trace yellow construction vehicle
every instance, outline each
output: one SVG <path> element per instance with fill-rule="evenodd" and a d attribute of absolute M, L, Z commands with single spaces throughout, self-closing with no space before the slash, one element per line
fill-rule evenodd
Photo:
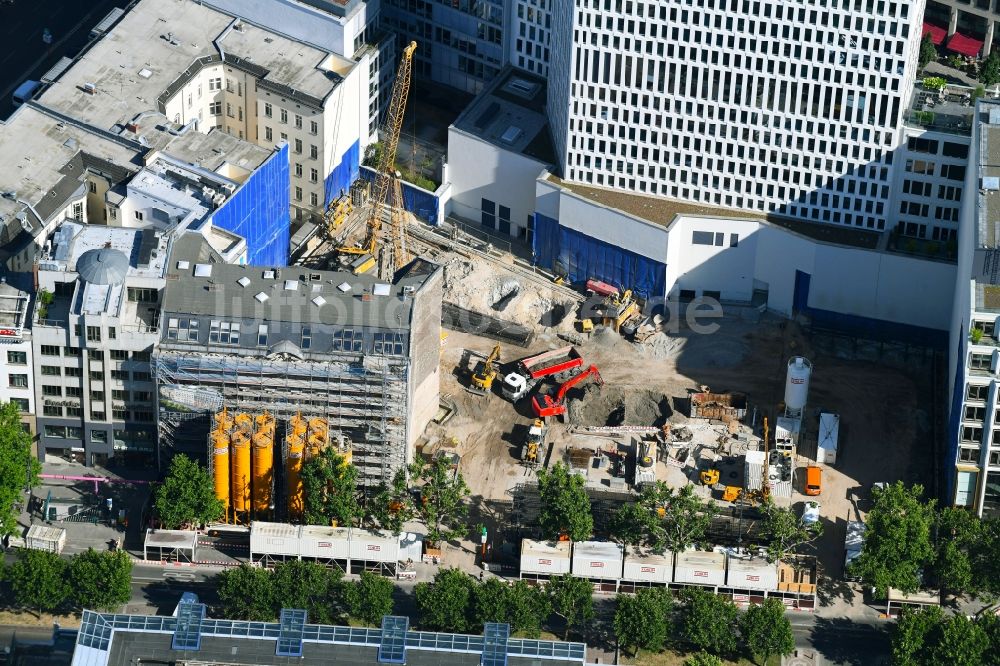
<path fill-rule="evenodd" d="M 412 60 L 417 43 L 413 40 L 403 51 L 381 134 L 383 144 L 371 197 L 366 238 L 359 247 L 345 246 L 338 248 L 338 253 L 344 255 L 366 255 L 379 264 L 380 278 L 389 279 L 394 271 L 406 263 L 407 259 L 403 243 L 401 190 L 395 168 L 395 160 L 402 123 L 411 80 Z M 381 232 L 383 207 L 389 204 L 392 261 L 378 262 L 379 236 Z M 362 266 L 367 266 L 366 270 L 370 270 L 372 263 L 366 260 L 353 269 L 360 274 Z"/>
<path fill-rule="evenodd" d="M 537 466 L 539 462 L 539 454 L 544 445 L 544 441 L 546 429 L 543 419 L 536 419 L 533 424 L 529 429 L 528 435 L 522 450 L 522 462 L 526 465 L 533 467 Z"/>
<path fill-rule="evenodd" d="M 737 486 L 726 486 L 723 492 L 722 499 L 724 501 L 732 503 L 737 502 L 744 494 L 743 489 Z"/>
<path fill-rule="evenodd" d="M 471 376 L 471 382 L 467 389 L 471 392 L 480 395 L 484 395 L 491 391 L 492 385 L 499 372 L 498 364 L 501 351 L 501 347 L 498 343 L 486 358 L 482 362 L 478 363 Z"/>
<path fill-rule="evenodd" d="M 326 225 L 326 231 L 329 238 L 334 238 L 338 229 L 346 220 L 354 208 L 349 194 L 344 194 L 331 202 L 324 214 L 324 221 Z"/>
<path fill-rule="evenodd" d="M 712 486 L 720 482 L 720 470 L 712 468 L 714 469 L 708 469 L 700 471 L 700 480 L 703 485 Z"/>

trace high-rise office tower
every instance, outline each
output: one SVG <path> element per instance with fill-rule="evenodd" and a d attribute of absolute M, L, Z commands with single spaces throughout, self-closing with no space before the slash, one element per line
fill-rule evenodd
<path fill-rule="evenodd" d="M 880 0 L 663 0 L 553 0 L 547 108 L 558 162 L 565 180 L 704 204 L 716 205 L 877 230 L 885 229 L 890 216 L 892 152 L 900 141 L 903 116 L 913 89 L 924 2 Z"/>

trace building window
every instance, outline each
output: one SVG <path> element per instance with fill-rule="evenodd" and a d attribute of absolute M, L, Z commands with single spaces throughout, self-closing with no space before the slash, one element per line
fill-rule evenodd
<path fill-rule="evenodd" d="M 692 244 L 697 245 L 706 245 L 710 246 L 714 245 L 714 232 L 694 231 L 692 233 Z"/>
<path fill-rule="evenodd" d="M 16 351 L 7 351 L 7 360 L 9 365 L 27 365 L 27 356 L 26 352 Z"/>
<path fill-rule="evenodd" d="M 281 123 L 287 123 L 288 121 L 288 113 L 286 109 L 280 109 L 279 112 L 279 119 Z"/>
<path fill-rule="evenodd" d="M 112 399 L 119 401 L 128 401 L 130 396 L 129 391 L 125 390 L 119 390 L 115 389 L 117 390 L 112 390 Z"/>
<path fill-rule="evenodd" d="M 109 340 L 115 340 L 117 339 L 117 335 L 116 328 L 114 327 L 109 327 L 108 330 L 108 336 Z"/>
<path fill-rule="evenodd" d="M 960 447 L 959 450 L 958 461 L 968 463 L 977 463 L 979 459 L 979 449 Z"/>
<path fill-rule="evenodd" d="M 65 392 L 66 397 L 78 398 L 82 396 L 82 389 L 79 387 L 66 387 Z"/>
<path fill-rule="evenodd" d="M 59 366 L 55 366 L 43 365 L 41 368 L 41 374 L 44 376 L 62 376 L 62 370 Z"/>
<path fill-rule="evenodd" d="M 496 219 L 495 215 L 496 209 L 496 205 L 493 201 L 483 198 L 481 200 L 481 222 L 482 226 L 494 229 L 496 228 Z"/>
<path fill-rule="evenodd" d="M 301 154 L 303 149 L 303 145 L 301 139 L 296 138 L 294 141 L 294 153 Z M 296 175 L 301 176 L 301 171 Z"/>
<path fill-rule="evenodd" d="M 103 351 L 98 349 L 88 349 L 88 357 L 91 361 L 102 362 L 104 361 Z"/>
<path fill-rule="evenodd" d="M 82 377 L 82 370 L 77 367 L 67 367 L 63 370 L 66 377 L 75 377 L 77 378 Z"/>
<path fill-rule="evenodd" d="M 155 303 L 158 301 L 158 293 L 157 289 L 147 288 L 128 287 L 128 299 L 130 302 Z"/>
<path fill-rule="evenodd" d="M 135 391 L 133 397 L 134 401 L 141 402 L 151 402 L 152 398 L 151 392 L 147 391 Z"/>
<path fill-rule="evenodd" d="M 967 442 L 973 442 L 979 444 L 982 440 L 982 427 L 966 426 L 962 426 L 961 440 Z"/>
<path fill-rule="evenodd" d="M 30 412 L 30 404 L 28 399 L 22 398 L 10 398 L 10 402 L 15 405 L 20 412 L 25 413 Z"/>
<path fill-rule="evenodd" d="M 45 437 L 63 439 L 66 435 L 66 430 L 64 426 L 45 425 L 43 432 Z"/>
<path fill-rule="evenodd" d="M 310 204 L 315 207 L 318 206 L 318 195 L 316 192 L 312 192 L 311 194 L 310 192 Z"/>
<path fill-rule="evenodd" d="M 222 104 L 221 100 L 216 102 L 211 102 L 209 105 L 209 113 L 212 115 L 219 116 L 222 112 Z"/>
<path fill-rule="evenodd" d="M 264 103 L 264 116 L 270 119 L 273 115 L 273 109 L 271 103 Z M 269 137 L 270 130 L 268 130 L 268 135 Z"/>
<path fill-rule="evenodd" d="M 92 390 L 90 393 L 90 400 L 95 401 L 103 402 L 105 399 L 105 392 L 100 390 Z"/>
<path fill-rule="evenodd" d="M 209 343 L 214 343 L 239 345 L 240 323 L 221 322 L 213 319 L 210 323 Z"/>
<path fill-rule="evenodd" d="M 28 388 L 28 376 L 25 374 L 10 374 L 8 377 L 8 383 L 11 388 Z"/>
<path fill-rule="evenodd" d="M 313 136 L 314 135 L 318 134 L 318 123 L 315 121 L 310 121 L 310 132 Z"/>
<path fill-rule="evenodd" d="M 314 183 L 317 183 L 319 178 L 319 174 L 317 169 L 311 167 L 310 172 L 310 181 Z"/>
<path fill-rule="evenodd" d="M 151 357 L 151 352 L 147 350 L 137 351 L 133 353 L 133 360 L 140 362 L 149 362 Z"/>
<path fill-rule="evenodd" d="M 294 119 L 294 124 L 297 129 L 302 129 L 303 125 L 303 119 L 301 115 L 295 114 Z"/>
<path fill-rule="evenodd" d="M 83 414 L 82 408 L 78 406 L 66 406 L 66 416 L 71 417 L 82 418 Z"/>
<path fill-rule="evenodd" d="M 298 163 L 295 163 L 294 168 L 294 172 L 295 176 L 301 178 L 303 175 L 303 168 L 302 164 Z"/>
<path fill-rule="evenodd" d="M 67 357 L 71 357 L 78 358 L 81 356 L 81 349 L 78 347 L 65 347 L 65 352 L 64 352 Z"/>
<path fill-rule="evenodd" d="M 106 413 L 103 411 L 96 411 L 92 409 L 91 412 L 91 416 L 92 420 L 101 421 L 106 421 Z"/>
<path fill-rule="evenodd" d="M 151 380 L 151 376 L 149 372 L 135 371 L 132 376 L 134 381 L 141 381 L 148 382 Z"/>
<path fill-rule="evenodd" d="M 119 421 L 124 421 L 128 420 L 128 409 L 112 409 L 112 415 L 113 419 Z"/>
<path fill-rule="evenodd" d="M 318 159 L 318 147 L 315 145 L 310 145 L 310 155 L 311 159 Z"/>
<path fill-rule="evenodd" d="M 60 347 L 52 345 L 41 345 L 41 354 L 47 356 L 61 356 Z"/>
<path fill-rule="evenodd" d="M 209 91 L 217 91 L 222 89 L 222 81 L 221 77 L 219 78 L 215 78 L 209 79 L 208 86 Z"/>
<path fill-rule="evenodd" d="M 300 201 L 301 202 L 303 198 L 303 191 L 301 187 L 295 187 L 295 197 L 296 201 Z"/>
<path fill-rule="evenodd" d="M 49 397 L 62 397 L 62 387 L 54 385 L 43 385 L 42 390 L 43 395 Z M 11 378 L 16 377 L 12 375 Z M 26 385 L 26 378 L 25 380 L 25 387 Z"/>
<path fill-rule="evenodd" d="M 80 201 L 73 204 L 73 210 L 72 215 L 73 219 L 79 221 L 83 221 L 83 205 Z"/>
<path fill-rule="evenodd" d="M 265 140 L 268 141 L 272 141 L 273 139 L 273 132 L 271 128 L 272 127 L 265 126 Z"/>
<path fill-rule="evenodd" d="M 982 422 L 985 415 L 985 408 L 980 406 L 966 406 L 964 412 L 964 420 L 975 422 Z"/>
<path fill-rule="evenodd" d="M 87 342 L 101 342 L 101 328 L 98 326 L 86 326 L 87 336 Z"/>
<path fill-rule="evenodd" d="M 110 352 L 110 356 L 112 360 L 119 361 L 124 361 L 128 359 L 128 353 L 126 350 L 112 349 Z"/>
<path fill-rule="evenodd" d="M 101 443 L 107 443 L 107 431 L 103 430 L 91 430 L 90 437 L 92 442 Z"/>
<path fill-rule="evenodd" d="M 133 410 L 133 420 L 143 422 L 151 422 L 154 420 L 153 416 L 153 412 L 148 410 Z"/>
<path fill-rule="evenodd" d="M 261 324 L 258 328 L 257 345 L 262 347 L 267 345 L 267 341 L 268 329 L 267 325 Z"/>
<path fill-rule="evenodd" d="M 341 351 L 350 351 L 359 352 L 363 351 L 363 335 L 361 330 L 347 329 L 335 332 L 333 336 L 333 349 Z"/>
<path fill-rule="evenodd" d="M 969 368 L 975 370 L 990 370 L 992 362 L 992 356 L 988 354 L 981 354 L 973 353 L 970 355 Z"/>
<path fill-rule="evenodd" d="M 226 115 L 231 118 L 235 117 L 234 116 L 233 108 L 231 104 L 227 102 L 226 105 Z"/>
<path fill-rule="evenodd" d="M 304 350 L 307 350 L 311 348 L 311 327 L 307 326 L 303 326 L 302 331 L 301 343 L 300 348 Z"/>
<path fill-rule="evenodd" d="M 67 426 L 66 431 L 66 437 L 70 439 L 74 439 L 83 440 L 83 430 L 81 427 Z"/>
<path fill-rule="evenodd" d="M 115 370 L 111 370 L 111 375 L 112 379 L 122 381 L 129 381 L 129 372 L 125 370 Z"/>
<path fill-rule="evenodd" d="M 167 340 L 191 341 L 195 342 L 198 340 L 199 324 L 199 320 L 191 318 L 168 318 Z"/>
<path fill-rule="evenodd" d="M 63 417 L 63 409 L 61 406 L 49 405 L 43 405 L 43 416 L 59 417 Z"/>
<path fill-rule="evenodd" d="M 738 247 L 739 239 L 739 238 L 738 234 L 730 234 L 730 247 L 733 248 Z"/>

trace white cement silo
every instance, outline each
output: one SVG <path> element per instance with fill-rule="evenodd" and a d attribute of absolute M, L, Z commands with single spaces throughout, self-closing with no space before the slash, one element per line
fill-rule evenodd
<path fill-rule="evenodd" d="M 808 392 L 812 368 L 811 362 L 806 358 L 797 356 L 790 359 L 787 366 L 786 383 L 784 397 L 786 416 L 797 418 L 801 416 L 807 402 Z"/>

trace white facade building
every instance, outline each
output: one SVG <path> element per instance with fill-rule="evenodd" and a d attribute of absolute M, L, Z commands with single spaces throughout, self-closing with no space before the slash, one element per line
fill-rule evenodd
<path fill-rule="evenodd" d="M 923 2 L 836 3 L 712 0 L 697 6 L 678 0 L 656 3 L 633 0 L 555 0 L 552 9 L 548 96 L 548 110 L 559 167 L 566 180 L 675 199 L 876 230 L 886 229 L 890 218 L 892 151 L 900 142 L 903 116 L 915 76 Z"/>
<path fill-rule="evenodd" d="M 32 297 L 26 292 L 8 283 L 4 279 L 0 281 L 0 404 L 10 402 L 15 403 L 22 415 L 22 423 L 33 432 L 35 423 L 34 415 L 35 409 L 30 317 Z"/>
<path fill-rule="evenodd" d="M 519 68 L 544 77 L 548 76 L 552 27 L 550 10 L 553 0 L 517 0 L 507 5 L 507 11 L 511 13 L 510 19 L 510 51 L 508 57 L 509 62 Z"/>

